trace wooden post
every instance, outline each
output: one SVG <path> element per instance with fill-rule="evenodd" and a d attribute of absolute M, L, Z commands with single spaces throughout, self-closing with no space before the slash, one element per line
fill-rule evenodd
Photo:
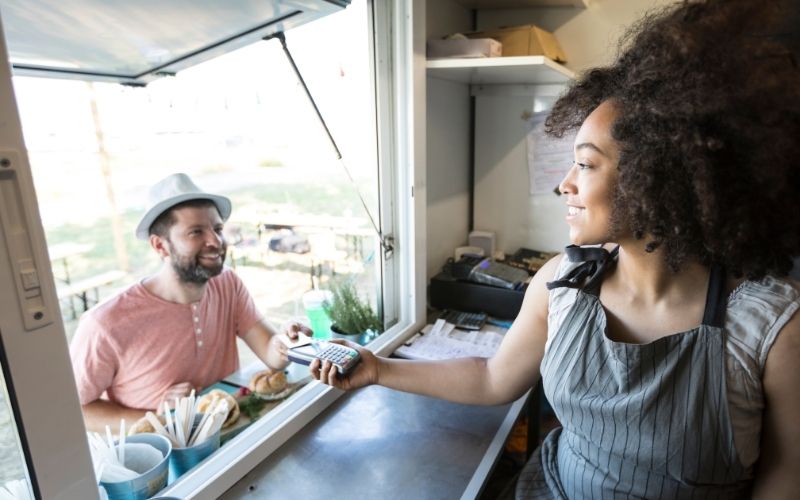
<path fill-rule="evenodd" d="M 97 105 L 94 86 L 92 82 L 87 82 L 90 93 L 90 100 L 93 122 L 97 141 L 100 166 L 106 190 L 106 194 L 111 210 L 111 217 L 113 238 L 118 267 L 126 272 L 129 271 L 129 261 L 124 239 L 121 219 L 118 212 L 116 204 L 111 172 L 111 164 L 109 155 L 105 147 L 104 136 Z"/>

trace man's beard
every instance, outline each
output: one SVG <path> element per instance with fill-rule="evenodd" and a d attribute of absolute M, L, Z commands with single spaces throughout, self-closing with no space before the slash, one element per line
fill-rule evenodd
<path fill-rule="evenodd" d="M 199 263 L 198 254 L 193 256 L 178 254 L 175 250 L 171 243 L 168 243 L 171 255 L 170 259 L 171 265 L 181 281 L 185 283 L 200 284 L 204 284 L 211 278 L 218 275 L 222 272 L 226 255 L 227 244 L 222 241 L 219 252 L 221 257 L 221 263 L 212 267 L 205 266 Z"/>

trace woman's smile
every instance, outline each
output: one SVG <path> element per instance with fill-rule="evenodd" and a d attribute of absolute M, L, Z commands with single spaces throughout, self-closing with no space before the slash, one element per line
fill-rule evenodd
<path fill-rule="evenodd" d="M 567 205 L 567 214 L 566 219 L 568 222 L 575 219 L 580 216 L 586 211 L 585 207 L 578 206 L 572 205 Z"/>

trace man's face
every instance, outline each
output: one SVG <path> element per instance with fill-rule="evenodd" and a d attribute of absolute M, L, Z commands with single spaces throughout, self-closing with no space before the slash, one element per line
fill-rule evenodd
<path fill-rule="evenodd" d="M 171 265 L 181 280 L 186 283 L 203 284 L 213 277 L 221 273 L 226 255 L 227 246 L 222 233 L 223 229 L 223 222 L 215 206 L 207 207 L 182 207 L 174 211 L 175 222 L 169 230 L 169 235 L 166 241 Z"/>

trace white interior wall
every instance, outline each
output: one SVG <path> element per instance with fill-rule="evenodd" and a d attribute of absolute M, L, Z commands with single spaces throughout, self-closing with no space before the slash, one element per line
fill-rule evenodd
<path fill-rule="evenodd" d="M 427 274 L 429 278 L 438 272 L 448 257 L 452 257 L 454 248 L 466 244 L 470 209 L 469 184 L 469 140 L 471 132 L 469 113 L 469 90 L 467 85 L 431 78 L 427 78 L 428 121 L 427 136 Z"/>
<path fill-rule="evenodd" d="M 522 115 L 533 109 L 534 96 L 478 95 L 476 99 L 474 216 L 476 229 L 494 231 L 496 236 L 496 248 L 508 254 L 522 247 L 546 251 L 560 251 L 569 243 L 568 228 L 564 219 L 566 212 L 563 200 L 552 193 L 530 196 L 529 191 L 529 177 L 527 161 L 527 125 Z"/>
<path fill-rule="evenodd" d="M 520 117 L 526 112 L 533 111 L 534 96 L 490 95 L 479 94 L 476 98 L 475 139 L 475 186 L 474 205 L 475 229 L 494 230 L 497 237 L 497 248 L 507 253 L 512 253 L 521 247 L 550 251 L 562 250 L 568 243 L 568 228 L 564 220 L 566 212 L 563 200 L 554 194 L 530 195 L 525 122 Z M 558 8 L 544 8 L 479 11 L 477 18 L 478 29 L 533 23 L 555 33 L 569 60 L 567 66 L 576 71 L 612 62 L 617 53 L 616 47 L 618 36 L 644 12 L 653 7 L 672 3 L 665 0 L 595 0 L 588 9 Z"/>
<path fill-rule="evenodd" d="M 444 37 L 444 36 L 458 32 L 470 31 L 473 16 L 470 9 L 465 8 L 453 0 L 426 0 L 426 40 Z"/>
<path fill-rule="evenodd" d="M 469 154 L 471 129 L 469 117 L 469 89 L 467 85 L 427 77 L 427 227 L 426 232 L 427 260 L 427 278 L 439 272 L 446 259 L 453 255 L 453 248 L 466 244 L 470 209 L 469 192 L 470 159 Z M 471 12 L 450 0 L 428 0 L 426 7 L 426 27 L 427 39 L 438 38 L 446 34 L 470 29 L 472 20 Z"/>

